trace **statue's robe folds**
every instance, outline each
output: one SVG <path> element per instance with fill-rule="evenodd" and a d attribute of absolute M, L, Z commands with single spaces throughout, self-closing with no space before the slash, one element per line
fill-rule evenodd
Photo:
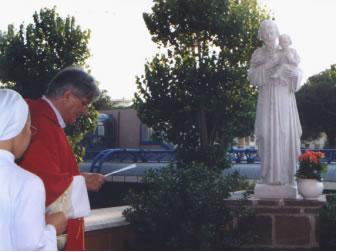
<path fill-rule="evenodd" d="M 76 160 L 63 128 L 59 124 L 56 116 L 50 105 L 44 100 L 40 99 L 38 100 L 27 100 L 30 109 L 32 125 L 37 128 L 37 134 L 32 137 L 31 143 L 20 165 L 29 171 L 39 176 L 43 181 L 46 191 L 46 207 L 60 199 L 68 189 L 72 183 L 73 177 L 80 174 Z M 66 250 L 84 250 L 84 218 L 68 219 Z"/>
<path fill-rule="evenodd" d="M 252 56 L 250 68 L 248 74 L 248 78 L 253 85 L 257 86 L 259 90 L 255 124 L 255 130 L 258 152 L 261 159 L 261 183 L 271 185 L 294 185 L 294 176 L 296 172 L 297 164 L 297 159 L 300 154 L 300 138 L 302 131 L 298 114 L 294 91 L 289 85 L 293 85 L 292 80 L 287 83 L 281 82 L 280 80 L 271 78 L 276 69 L 269 64 L 278 50 L 277 48 L 271 50 L 263 46 L 255 51 Z M 301 72 L 297 72 L 300 78 Z"/>

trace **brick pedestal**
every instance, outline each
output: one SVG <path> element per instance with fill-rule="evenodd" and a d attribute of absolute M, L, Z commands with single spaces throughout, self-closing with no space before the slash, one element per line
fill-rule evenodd
<path fill-rule="evenodd" d="M 321 196 L 318 200 L 292 199 L 257 199 L 253 197 L 248 198 L 243 204 L 254 209 L 255 211 L 255 217 L 243 220 L 236 221 L 236 224 L 241 228 L 249 227 L 257 237 L 253 244 L 251 244 L 247 247 L 258 248 L 291 249 L 301 248 L 302 249 L 313 249 L 319 247 L 319 210 L 326 202 L 325 196 Z M 225 200 L 225 204 L 231 207 L 234 207 L 238 205 L 238 200 L 234 199 Z"/>

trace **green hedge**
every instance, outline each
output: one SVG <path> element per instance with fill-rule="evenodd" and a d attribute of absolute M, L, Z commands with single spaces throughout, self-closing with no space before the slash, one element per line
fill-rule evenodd
<path fill-rule="evenodd" d="M 323 250 L 330 250 L 335 251 L 336 249 L 336 195 L 335 193 L 333 194 L 327 194 L 327 204 L 321 209 L 320 214 L 320 249 Z"/>
<path fill-rule="evenodd" d="M 222 172 L 212 171 L 202 165 L 193 163 L 188 167 L 183 168 L 172 165 L 157 172 L 152 171 L 146 174 L 144 182 L 148 188 L 142 192 L 131 192 L 128 197 L 127 201 L 132 207 L 124 211 L 124 215 L 133 227 L 139 240 L 135 249 L 148 250 L 221 250 L 225 249 L 236 248 L 249 240 L 252 236 L 247 233 L 240 233 L 240 230 L 233 230 L 232 223 L 234 216 L 239 216 L 244 217 L 250 215 L 250 211 L 242 207 L 235 211 L 235 212 L 225 206 L 224 199 L 230 196 L 230 192 L 242 189 L 248 185 L 237 173 L 229 176 L 224 176 Z"/>

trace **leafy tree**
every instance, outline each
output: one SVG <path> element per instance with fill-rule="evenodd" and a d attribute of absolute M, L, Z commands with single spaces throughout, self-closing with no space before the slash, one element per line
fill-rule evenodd
<path fill-rule="evenodd" d="M 112 101 L 110 96 L 107 94 L 107 90 L 102 90 L 100 96 L 95 100 L 93 104 L 96 109 L 99 110 L 106 110 L 114 108 L 117 105 L 116 102 Z"/>
<path fill-rule="evenodd" d="M 13 25 L 9 25 L 7 32 L 0 32 L 0 80 L 4 83 L 15 83 L 16 88 L 24 97 L 36 98 L 40 97 L 44 92 L 49 81 L 59 70 L 71 65 L 75 65 L 84 66 L 85 62 L 90 56 L 89 50 L 87 45 L 90 37 L 90 30 L 81 31 L 81 27 L 75 24 L 75 18 L 69 16 L 64 19 L 58 15 L 55 7 L 52 9 L 42 8 L 39 13 L 35 12 L 33 16 L 34 22 L 26 27 L 22 24 L 17 32 Z"/>
<path fill-rule="evenodd" d="M 48 83 L 55 74 L 60 70 L 71 65 L 75 65 L 85 67 L 85 62 L 90 55 L 89 50 L 87 45 L 90 37 L 90 30 L 81 31 L 81 27 L 75 24 L 75 18 L 69 16 L 64 19 L 59 16 L 55 7 L 52 9 L 42 8 L 39 13 L 35 12 L 33 16 L 33 23 L 25 26 L 21 24 L 18 32 L 13 25 L 9 25 L 7 31 L 0 31 L 0 81 L 6 88 L 13 88 L 20 92 L 24 97 L 33 98 L 39 98 L 45 91 Z M 78 161 L 82 160 L 84 149 L 79 143 L 83 137 L 89 130 L 94 130 L 96 123 L 97 114 L 93 108 L 91 108 L 88 117 L 84 117 L 77 121 L 75 126 L 67 129 Z"/>
<path fill-rule="evenodd" d="M 249 59 L 254 49 L 258 46 L 257 33 L 260 22 L 268 17 L 268 13 L 258 6 L 257 1 L 213 0 L 155 0 L 151 13 L 144 13 L 143 17 L 153 40 L 163 52 L 145 64 L 145 74 L 136 78 L 137 92 L 134 99 L 134 103 L 140 117 L 143 122 L 154 129 L 162 139 L 176 144 L 179 159 L 187 161 L 199 161 L 207 163 L 211 167 L 224 167 L 226 148 L 234 136 L 244 136 L 252 133 L 255 114 L 256 91 L 246 80 Z"/>
<path fill-rule="evenodd" d="M 335 148 L 336 140 L 336 65 L 332 65 L 330 68 L 316 75 L 311 76 L 309 79 L 296 94 L 298 109 L 303 132 L 302 139 L 314 139 L 318 137 L 321 132 L 325 132 L 328 137 L 328 143 L 331 148 Z"/>

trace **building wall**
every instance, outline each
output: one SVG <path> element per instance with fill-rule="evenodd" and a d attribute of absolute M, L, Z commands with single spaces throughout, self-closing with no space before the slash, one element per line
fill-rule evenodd
<path fill-rule="evenodd" d="M 160 145 L 152 144 L 142 144 L 141 137 L 141 122 L 137 115 L 136 109 L 131 108 L 119 108 L 121 109 L 103 110 L 99 112 L 112 115 L 116 120 L 117 133 L 116 140 L 116 147 L 123 148 L 160 148 Z"/>
<path fill-rule="evenodd" d="M 139 132 L 141 123 L 139 119 L 135 110 L 130 108 L 123 108 L 121 109 L 117 109 L 101 111 L 100 112 L 113 115 L 117 122 L 116 124 L 117 130 L 117 136 L 116 143 L 118 147 L 123 148 L 138 148 L 140 141 L 140 136 Z"/>

